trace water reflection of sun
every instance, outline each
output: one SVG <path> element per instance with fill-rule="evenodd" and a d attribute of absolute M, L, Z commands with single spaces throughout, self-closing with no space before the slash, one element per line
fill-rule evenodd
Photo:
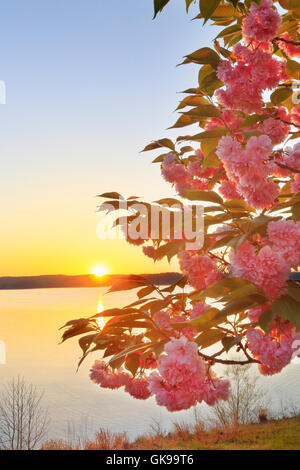
<path fill-rule="evenodd" d="M 97 312 L 98 313 L 104 312 L 103 311 L 104 309 L 101 298 L 98 303 Z M 104 318 L 102 317 L 98 317 L 97 320 L 98 324 L 101 329 L 104 327 Z"/>

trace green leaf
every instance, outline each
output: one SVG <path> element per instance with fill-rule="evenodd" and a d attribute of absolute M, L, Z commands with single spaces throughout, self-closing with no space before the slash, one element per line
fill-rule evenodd
<path fill-rule="evenodd" d="M 298 9 L 299 7 L 299 0 L 278 0 L 280 5 L 285 9 L 287 10 L 291 10 Z"/>
<path fill-rule="evenodd" d="M 294 299 L 288 296 L 283 296 L 273 302 L 272 307 L 271 307 L 274 314 L 279 316 L 288 320 L 296 326 L 297 330 L 300 329 L 300 302 L 298 302 Z"/>
<path fill-rule="evenodd" d="M 231 18 L 237 15 L 238 14 L 234 7 L 228 4 L 220 5 L 219 5 L 212 16 L 212 19 L 216 20 L 217 19 Z"/>
<path fill-rule="evenodd" d="M 226 28 L 222 31 L 221 31 L 217 37 L 217 38 L 230 36 L 234 33 L 239 32 L 241 30 L 241 26 L 239 24 L 235 24 L 237 25 L 230 26 Z"/>
<path fill-rule="evenodd" d="M 235 337 L 229 336 L 225 336 L 224 338 L 223 336 L 222 343 L 224 348 L 227 353 L 232 347 L 241 342 L 242 337 L 240 336 Z"/>
<path fill-rule="evenodd" d="M 144 286 L 148 286 L 153 284 L 145 278 L 141 276 L 133 275 L 129 275 L 127 276 L 121 276 L 115 280 L 114 278 L 113 280 L 113 284 L 111 288 L 110 288 L 108 292 L 115 292 L 124 290 L 128 290 Z"/>
<path fill-rule="evenodd" d="M 212 191 L 192 190 L 185 190 L 181 196 L 186 199 L 196 201 L 207 201 L 219 204 L 223 204 L 223 200 L 222 199 L 216 192 Z"/>
<path fill-rule="evenodd" d="M 293 92 L 292 91 L 290 88 L 284 87 L 279 87 L 281 88 L 277 88 L 272 94 L 271 97 L 271 101 L 274 105 L 278 105 L 291 97 Z"/>
<path fill-rule="evenodd" d="M 234 314 L 240 313 L 251 308 L 263 303 L 265 303 L 267 299 L 266 299 L 263 295 L 258 303 L 257 299 L 253 296 L 248 296 L 243 299 L 232 302 L 231 302 L 224 307 L 220 312 L 220 319 Z"/>
<path fill-rule="evenodd" d="M 185 127 L 186 126 L 194 124 L 199 121 L 199 118 L 197 116 L 195 117 L 187 115 L 181 115 L 174 125 L 169 128 L 169 129 Z"/>
<path fill-rule="evenodd" d="M 293 60 L 289 59 L 288 61 L 287 59 L 286 70 L 288 75 L 297 80 L 299 80 L 300 78 L 300 64 L 297 62 Z"/>
<path fill-rule="evenodd" d="M 107 192 L 97 196 L 98 197 L 100 197 L 112 199 L 119 199 L 117 200 L 121 199 L 124 200 L 123 196 L 121 195 L 117 192 Z"/>
<path fill-rule="evenodd" d="M 298 204 L 293 205 L 292 210 L 292 219 L 295 221 L 299 221 L 300 219 L 300 203 L 296 203 Z"/>
<path fill-rule="evenodd" d="M 206 131 L 202 132 L 191 137 L 192 140 L 197 141 L 201 141 L 209 139 L 214 139 L 219 138 L 229 133 L 227 129 L 222 127 L 223 128 L 212 129 L 214 130 Z"/>
<path fill-rule="evenodd" d="M 139 291 L 138 292 L 137 294 L 139 299 L 140 299 L 147 296 L 152 293 L 155 289 L 155 287 L 149 286 L 144 288 Z"/>
<path fill-rule="evenodd" d="M 171 0 L 154 0 L 154 18 L 155 18 L 157 14 L 163 10 L 163 9 L 167 4 Z"/>
<path fill-rule="evenodd" d="M 268 333 L 270 327 L 273 321 L 275 316 L 274 312 L 271 311 L 273 310 L 267 310 L 260 315 L 258 322 L 259 326 L 266 332 L 264 333 Z"/>
<path fill-rule="evenodd" d="M 100 334 L 89 334 L 91 335 L 87 335 L 79 339 L 79 344 L 83 352 L 84 355 L 88 349 L 90 346 L 99 335 Z"/>
<path fill-rule="evenodd" d="M 201 14 L 205 20 L 204 23 L 210 18 L 219 5 L 221 1 L 222 0 L 200 0 L 200 10 Z"/>
<path fill-rule="evenodd" d="M 261 120 L 261 116 L 260 116 L 256 114 L 252 114 L 254 115 L 249 115 L 242 123 L 240 126 L 240 129 L 250 127 L 252 126 Z"/>
<path fill-rule="evenodd" d="M 154 347 L 158 344 L 160 344 L 157 342 L 151 342 L 147 343 L 144 343 L 137 345 L 132 346 L 127 348 L 119 353 L 113 356 L 113 357 L 109 362 L 109 364 L 113 363 L 113 362 L 126 357 L 126 356 L 135 352 L 141 351 L 143 350 L 150 349 Z"/>
<path fill-rule="evenodd" d="M 207 47 L 204 47 L 186 56 L 185 60 L 184 60 L 183 64 L 191 63 L 204 64 L 209 64 L 215 69 L 217 69 L 220 61 L 220 57 L 219 56 L 214 50 Z"/>
<path fill-rule="evenodd" d="M 190 6 L 193 1 L 194 0 L 185 0 L 186 2 L 186 11 L 188 12 Z"/>
<path fill-rule="evenodd" d="M 203 348 L 206 348 L 218 342 L 224 337 L 225 333 L 222 331 L 218 329 L 208 329 L 210 330 L 203 331 L 195 340 L 198 345 Z"/>
<path fill-rule="evenodd" d="M 155 141 L 146 146 L 142 151 L 142 152 L 151 151 L 162 147 L 166 147 L 172 150 L 176 149 L 175 148 L 174 143 L 169 139 L 165 138 L 157 141 Z"/>
<path fill-rule="evenodd" d="M 203 296 L 212 298 L 219 299 L 227 294 L 230 294 L 232 291 L 239 290 L 242 288 L 255 287 L 257 292 L 257 286 L 250 282 L 242 278 L 236 277 L 229 278 L 223 279 L 205 289 L 202 293 Z"/>
<path fill-rule="evenodd" d="M 300 303 L 300 286 L 299 286 L 293 282 L 288 282 L 288 286 L 285 290 L 289 296 L 290 297 L 296 301 Z"/>
<path fill-rule="evenodd" d="M 220 165 L 221 162 L 214 151 L 213 151 L 208 154 L 208 155 L 204 157 L 202 165 L 203 170 L 204 169 L 208 167 L 212 167 Z"/>
<path fill-rule="evenodd" d="M 165 244 L 161 246 L 156 250 L 155 255 L 155 260 L 160 260 L 166 256 L 169 261 L 181 251 L 183 250 L 185 243 L 183 240 L 176 240 Z"/>
<path fill-rule="evenodd" d="M 196 107 L 195 107 L 186 112 L 183 113 L 184 115 L 193 117 L 197 118 L 218 117 L 220 116 L 220 112 L 218 108 L 216 106 L 212 105 L 201 105 Z"/>
<path fill-rule="evenodd" d="M 131 372 L 134 377 L 140 365 L 140 359 L 138 355 L 139 354 L 131 354 L 127 356 L 125 362 L 125 368 Z"/>
<path fill-rule="evenodd" d="M 218 324 L 219 322 L 218 320 L 214 320 L 218 317 L 219 313 L 219 310 L 215 308 L 210 308 L 203 314 L 199 317 L 188 322 L 183 323 L 179 323 L 173 324 L 174 328 L 181 325 L 183 327 L 188 326 L 190 325 L 195 326 L 198 331 L 206 330 Z"/>
<path fill-rule="evenodd" d="M 199 95 L 191 95 L 193 96 L 188 96 L 183 99 L 180 103 L 176 109 L 176 111 L 181 109 L 187 106 L 196 106 L 205 105 L 209 104 L 209 103 L 206 99 Z M 212 69 L 210 68 L 210 70 L 214 70 Z"/>
<path fill-rule="evenodd" d="M 233 200 L 226 201 L 224 204 L 224 206 L 228 209 L 233 212 L 239 212 L 242 210 L 243 212 L 243 210 L 251 212 L 255 212 L 255 209 L 249 206 L 245 201 L 236 199 L 231 199 Z"/>

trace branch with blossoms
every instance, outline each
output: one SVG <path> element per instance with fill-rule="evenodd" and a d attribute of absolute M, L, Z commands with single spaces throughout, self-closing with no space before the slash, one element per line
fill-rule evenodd
<path fill-rule="evenodd" d="M 154 395 L 157 403 L 171 411 L 187 409 L 202 401 L 210 405 L 229 398 L 231 384 L 213 371 L 214 364 L 256 364 L 261 374 L 270 375 L 278 373 L 289 364 L 296 353 L 294 346 L 300 339 L 300 283 L 294 280 L 300 265 L 300 145 L 296 139 L 300 137 L 300 106 L 294 103 L 293 84 L 300 79 L 300 38 L 299 11 L 295 8 L 293 0 L 223 1 L 200 0 L 197 20 L 209 21 L 221 29 L 211 47 L 203 47 L 185 56 L 182 64 L 193 64 L 199 67 L 198 84 L 186 90 L 177 108 L 179 117 L 172 129 L 190 128 L 174 141 L 168 137 L 153 141 L 144 148 L 144 152 L 158 152 L 152 162 L 161 166 L 162 177 L 174 187 L 176 197 L 164 199 L 151 204 L 134 197 L 126 198 L 116 192 L 101 194 L 105 201 L 98 209 L 105 212 L 108 205 L 117 215 L 121 201 L 126 202 L 127 218 L 117 218 L 116 225 L 122 226 L 127 242 L 142 247 L 143 253 L 155 261 L 178 258 L 181 274 L 177 281 L 170 285 L 158 287 L 143 276 L 132 275 L 118 279 L 111 285 L 110 292 L 135 290 L 137 298 L 132 304 L 66 323 L 62 341 L 77 336 L 83 353 L 80 363 L 90 354 L 102 355 L 92 367 L 90 377 L 99 387 L 114 389 L 122 388 L 134 398 L 145 399 Z M 161 231 L 154 238 L 150 219 L 145 237 L 132 237 L 132 232 L 145 218 L 137 207 L 139 202 L 149 214 L 154 206 L 171 213 L 173 205 L 183 209 L 188 204 L 203 204 L 204 244 L 191 250 L 184 226 L 180 238 L 173 225 L 168 236 Z M 155 16 L 164 9 L 171 0 L 154 0 Z M 97 321 L 101 316 L 107 320 L 101 329 Z M 192 227 L 197 227 L 197 217 L 191 214 Z M 194 2 L 185 0 L 187 11 Z M 282 16 L 278 10 L 278 3 L 285 10 Z"/>

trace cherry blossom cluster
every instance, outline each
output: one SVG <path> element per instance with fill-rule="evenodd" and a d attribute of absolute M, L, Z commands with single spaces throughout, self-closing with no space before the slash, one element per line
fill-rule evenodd
<path fill-rule="evenodd" d="M 190 284 L 196 289 L 203 289 L 208 286 L 217 282 L 223 278 L 223 274 L 219 271 L 217 263 L 208 256 L 199 255 L 193 252 L 189 251 L 185 251 L 179 254 L 179 262 L 181 270 L 183 273 L 188 275 L 188 279 Z"/>
<path fill-rule="evenodd" d="M 273 166 L 270 162 L 270 159 L 273 147 L 271 139 L 265 135 L 258 136 L 260 137 L 252 136 L 247 143 L 245 148 L 233 137 L 229 136 L 225 136 L 220 139 L 217 150 L 217 154 L 223 163 L 229 180 L 236 185 L 236 189 L 251 206 L 257 209 L 264 209 L 270 207 L 279 193 L 279 187 L 273 182 L 268 180 L 269 173 L 272 173 Z"/>
<path fill-rule="evenodd" d="M 281 18 L 277 11 L 273 8 L 273 4 L 272 0 L 261 0 L 259 7 L 255 2 L 252 2 L 249 13 L 243 21 L 243 26 L 242 30 L 245 43 L 250 43 L 253 41 L 260 43 L 270 42 L 276 37 L 281 25 Z"/>
<path fill-rule="evenodd" d="M 91 369 L 90 373 L 90 377 L 91 381 L 103 388 L 107 388 L 113 390 L 118 389 L 124 386 L 126 391 L 134 398 L 144 400 L 150 397 L 151 393 L 148 387 L 148 381 L 143 377 L 134 377 L 130 374 L 121 370 L 115 372 L 110 369 L 104 361 L 95 361 L 95 362 Z"/>
<path fill-rule="evenodd" d="M 218 69 L 218 77 L 226 84 L 226 89 L 220 89 L 216 91 L 216 96 L 220 104 L 226 108 L 230 109 L 239 110 L 249 114 L 261 112 L 264 104 L 262 95 L 265 90 L 270 90 L 278 86 L 279 82 L 287 78 L 285 70 L 285 62 L 273 58 L 272 54 L 265 52 L 260 49 L 252 50 L 238 43 L 233 49 L 233 55 L 235 62 L 228 60 L 221 60 Z"/>
<path fill-rule="evenodd" d="M 156 399 L 158 405 L 164 406 L 170 411 L 178 411 L 189 408 L 203 401 L 210 405 L 214 404 L 220 400 L 227 400 L 229 396 L 230 385 L 228 381 L 218 378 L 212 370 L 208 370 L 206 364 L 198 355 L 198 347 L 195 342 L 189 341 L 184 337 L 177 339 L 173 339 L 165 345 L 165 351 L 166 355 L 161 356 L 158 363 L 158 372 L 153 372 L 149 378 L 149 388 Z"/>
<path fill-rule="evenodd" d="M 162 174 L 165 180 L 175 185 L 176 191 L 180 194 L 188 189 L 201 190 L 208 190 L 211 180 L 216 173 L 220 173 L 223 169 L 222 165 L 211 167 L 203 168 L 203 155 L 200 150 L 196 150 L 196 155 L 194 160 L 189 162 L 187 167 L 180 161 L 178 159 L 174 153 L 171 153 L 166 156 L 162 165 Z"/>
<path fill-rule="evenodd" d="M 294 341 L 300 338 L 300 336 L 295 334 L 295 329 L 291 323 L 288 323 L 284 331 L 284 325 L 281 325 L 282 334 L 278 336 L 278 330 L 270 333 L 267 337 L 260 329 L 249 329 L 246 334 L 250 351 L 260 362 L 258 368 L 262 375 L 272 375 L 280 372 L 284 367 L 290 363 L 294 349 L 292 348 Z"/>

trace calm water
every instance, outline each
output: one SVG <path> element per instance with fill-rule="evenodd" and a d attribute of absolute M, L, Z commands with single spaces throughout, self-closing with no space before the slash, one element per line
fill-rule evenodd
<path fill-rule="evenodd" d="M 81 354 L 76 338 L 60 345 L 60 335 L 59 328 L 68 320 L 95 314 L 100 297 L 106 308 L 124 305 L 134 299 L 134 294 L 122 293 L 104 295 L 104 290 L 97 288 L 85 288 L 83 289 L 48 289 L 36 290 L 0 291 L 0 340 L 5 341 L 7 350 L 7 365 L 0 365 L 0 384 L 20 374 L 45 391 L 44 403 L 47 405 L 51 419 L 49 437 L 66 438 L 68 426 L 75 428 L 78 433 L 90 436 L 101 426 L 117 431 L 127 431 L 131 438 L 148 431 L 154 419 L 159 420 L 164 428 L 169 429 L 174 421 L 192 421 L 194 415 L 191 411 L 176 413 L 170 413 L 158 406 L 152 398 L 144 402 L 136 400 L 123 392 L 103 390 L 90 382 L 88 373 L 91 363 L 98 357 L 96 353 L 84 362 L 77 374 L 76 371 L 77 360 Z M 300 364 L 287 366 L 283 373 L 271 378 L 263 379 L 263 383 L 271 392 L 271 401 L 274 405 L 282 398 L 290 398 L 300 406 L 300 383 L 299 378 Z"/>

